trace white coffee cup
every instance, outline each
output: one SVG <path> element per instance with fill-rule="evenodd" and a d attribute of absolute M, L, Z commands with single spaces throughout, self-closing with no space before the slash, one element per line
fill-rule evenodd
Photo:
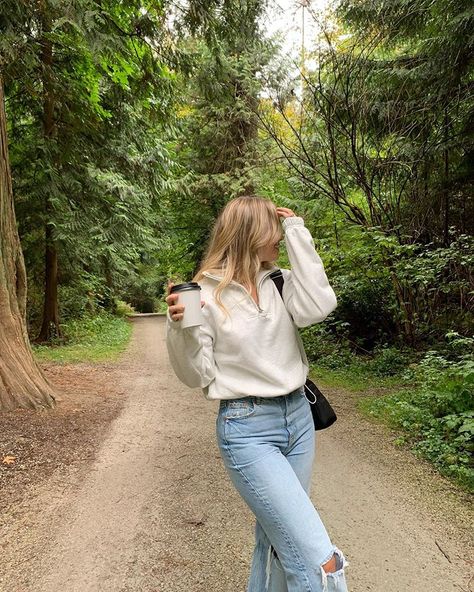
<path fill-rule="evenodd" d="M 170 294 L 179 293 L 178 303 L 185 306 L 183 318 L 181 322 L 181 327 L 184 328 L 201 325 L 203 322 L 203 317 L 201 305 L 201 288 L 197 282 L 190 282 L 174 285 L 170 290 Z"/>

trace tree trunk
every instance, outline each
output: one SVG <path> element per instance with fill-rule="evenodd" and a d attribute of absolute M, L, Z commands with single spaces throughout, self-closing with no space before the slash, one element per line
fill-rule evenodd
<path fill-rule="evenodd" d="M 26 326 L 26 273 L 16 223 L 13 200 L 11 176 L 9 163 L 3 90 L 3 82 L 0 77 L 0 411 L 6 411 L 21 408 L 37 408 L 52 407 L 54 403 L 53 389 L 44 376 L 34 360 L 28 338 Z"/>
<path fill-rule="evenodd" d="M 61 337 L 59 321 L 58 290 L 58 283 L 57 279 L 58 269 L 58 261 L 56 248 L 52 239 L 52 227 L 47 224 L 45 233 L 46 237 L 45 262 L 45 285 L 43 315 L 41 330 L 36 340 L 37 343 L 43 343 L 51 341 L 52 339 Z"/>
<path fill-rule="evenodd" d="M 443 157 L 444 161 L 443 180 L 443 198 L 444 214 L 443 237 L 443 243 L 446 248 L 449 244 L 449 234 L 450 212 L 450 208 L 449 175 L 449 151 L 447 146 L 449 135 L 449 120 L 447 108 L 445 108 L 444 113 L 444 151 Z"/>
<path fill-rule="evenodd" d="M 402 285 L 398 277 L 391 258 L 390 254 L 385 254 L 384 258 L 386 266 L 388 267 L 393 287 L 400 311 L 401 323 L 399 326 L 402 331 L 402 336 L 405 343 L 414 348 L 416 345 L 415 318 L 413 299 L 408 289 Z"/>
<path fill-rule="evenodd" d="M 59 322 L 58 289 L 58 263 L 57 250 L 54 241 L 53 233 L 51 205 L 48 197 L 46 197 L 45 209 L 46 213 L 45 244 L 45 284 L 42 326 L 39 334 L 35 341 L 38 343 L 49 342 L 53 339 L 61 337 L 61 332 Z M 52 77 L 53 55 L 53 46 L 51 40 L 44 37 L 41 42 L 42 48 L 43 80 L 43 132 L 46 142 L 53 138 L 55 133 L 54 106 L 54 93 Z M 43 33 L 49 33 L 51 29 L 51 23 L 49 18 L 43 13 L 42 23 Z"/>

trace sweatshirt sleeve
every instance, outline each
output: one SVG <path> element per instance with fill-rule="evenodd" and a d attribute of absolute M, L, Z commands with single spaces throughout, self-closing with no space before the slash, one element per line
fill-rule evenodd
<path fill-rule="evenodd" d="M 213 353 L 213 345 L 214 337 L 210 325 L 206 322 L 200 326 L 181 328 L 181 321 L 173 321 L 167 312 L 166 341 L 170 362 L 175 373 L 181 382 L 192 388 L 203 388 L 208 386 L 215 377 L 215 365 Z"/>
<path fill-rule="evenodd" d="M 305 227 L 302 217 L 287 217 L 282 224 L 285 234 L 285 239 L 291 270 L 282 270 L 284 278 L 283 293 L 283 300 L 297 327 L 305 327 L 315 323 L 321 322 L 337 307 L 337 300 L 334 292 L 328 281 L 323 264 L 315 249 L 314 242 L 309 230 Z"/>

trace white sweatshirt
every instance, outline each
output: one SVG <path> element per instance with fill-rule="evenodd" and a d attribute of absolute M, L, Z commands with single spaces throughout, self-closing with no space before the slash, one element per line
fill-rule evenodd
<path fill-rule="evenodd" d="M 183 329 L 180 321 L 174 321 L 167 314 L 167 346 L 171 364 L 178 378 L 189 387 L 201 387 L 207 399 L 231 399 L 247 396 L 274 397 L 290 393 L 305 384 L 308 370 L 308 363 L 297 327 L 304 327 L 323 321 L 335 308 L 337 303 L 335 294 L 328 282 L 321 259 L 315 250 L 313 240 L 301 217 L 287 217 L 282 222 L 291 271 L 283 269 L 284 283 L 282 300 L 272 279 L 268 277 L 276 268 L 260 271 L 257 277 L 258 306 L 243 285 L 233 281 L 221 293 L 222 300 L 231 316 L 226 318 L 214 299 L 213 292 L 221 278 L 206 272 L 201 282 L 201 299 L 205 301 L 203 325 Z"/>

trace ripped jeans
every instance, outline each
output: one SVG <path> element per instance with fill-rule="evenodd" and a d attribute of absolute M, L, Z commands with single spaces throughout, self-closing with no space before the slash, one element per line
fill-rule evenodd
<path fill-rule="evenodd" d="M 256 540 L 247 592 L 348 592 L 344 571 L 347 564 L 341 552 L 333 545 L 321 520 L 309 497 L 314 450 L 315 433 L 309 404 L 301 387 L 287 395 L 273 398 L 250 397 L 228 400 L 221 400 L 216 425 L 218 446 L 226 468 L 235 487 L 256 517 L 255 535 Z M 322 567 L 334 554 L 336 558 L 336 572 L 326 573 Z"/>

